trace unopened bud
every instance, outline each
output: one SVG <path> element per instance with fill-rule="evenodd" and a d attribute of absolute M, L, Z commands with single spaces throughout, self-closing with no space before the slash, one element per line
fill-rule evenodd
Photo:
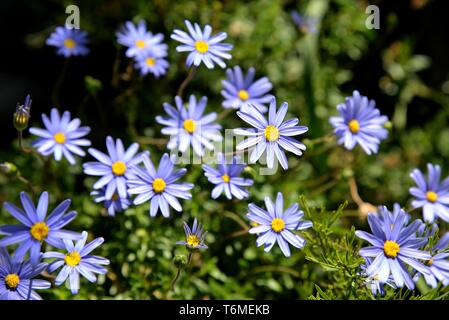
<path fill-rule="evenodd" d="M 25 101 L 26 102 L 22 105 L 18 104 L 16 108 L 16 111 L 13 116 L 13 122 L 14 126 L 18 131 L 22 131 L 27 128 L 29 121 L 30 116 L 30 112 L 32 101 L 29 95 L 27 95 Z"/>
<path fill-rule="evenodd" d="M 173 261 L 175 266 L 180 269 L 181 268 L 185 267 L 187 264 L 187 257 L 184 255 L 176 255 Z"/>
<path fill-rule="evenodd" d="M 1 172 L 7 176 L 10 177 L 16 176 L 18 175 L 18 171 L 17 167 L 13 164 L 8 162 L 5 162 L 0 164 L 0 172 Z"/>
<path fill-rule="evenodd" d="M 393 123 L 390 121 L 386 121 L 388 122 L 385 122 L 383 126 L 384 126 L 385 129 L 390 130 L 393 128 Z"/>

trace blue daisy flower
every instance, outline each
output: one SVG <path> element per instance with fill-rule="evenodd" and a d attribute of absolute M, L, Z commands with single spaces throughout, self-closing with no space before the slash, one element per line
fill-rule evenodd
<path fill-rule="evenodd" d="M 128 192 L 137 196 L 134 200 L 133 204 L 138 205 L 151 200 L 150 205 L 150 216 L 155 217 L 160 208 L 163 216 L 167 218 L 170 214 L 169 210 L 169 206 L 181 213 L 182 208 L 177 198 L 186 199 L 191 199 L 191 195 L 189 191 L 194 185 L 190 183 L 174 183 L 188 171 L 184 168 L 174 171 L 174 164 L 168 154 L 164 154 L 161 159 L 157 171 L 148 155 L 143 157 L 144 169 L 140 167 L 136 167 L 135 173 L 135 177 L 128 181 Z"/>
<path fill-rule="evenodd" d="M 80 128 L 80 120 L 77 118 L 71 119 L 70 112 L 65 111 L 61 117 L 57 109 L 53 108 L 51 111 L 50 118 L 46 115 L 42 113 L 42 120 L 46 129 L 43 129 L 34 127 L 30 128 L 30 133 L 39 137 L 37 140 L 33 141 L 32 145 L 36 148 L 39 153 L 45 156 L 53 154 L 56 161 L 60 161 L 63 155 L 72 165 L 76 163 L 72 153 L 81 157 L 85 157 L 85 151 L 80 148 L 92 145 L 90 141 L 82 137 L 86 136 L 90 131 L 90 128 L 86 126 Z"/>
<path fill-rule="evenodd" d="M 427 284 L 433 288 L 437 288 L 438 282 L 440 282 L 445 286 L 449 285 L 449 255 L 448 251 L 449 245 L 449 231 L 442 236 L 436 244 L 431 250 L 431 258 L 425 263 L 429 267 L 430 274 L 423 274 L 425 280 Z M 420 278 L 421 274 L 418 273 L 415 278 L 416 282 Z"/>
<path fill-rule="evenodd" d="M 196 218 L 195 217 L 192 228 L 191 230 L 190 228 L 186 222 L 183 222 L 183 225 L 186 237 L 186 241 L 182 241 L 176 242 L 176 244 L 181 245 L 185 245 L 188 249 L 192 250 L 193 249 L 206 249 L 209 247 L 208 246 L 204 244 L 205 237 L 207 232 L 205 232 L 203 226 L 198 223 Z"/>
<path fill-rule="evenodd" d="M 184 104 L 181 98 L 177 96 L 175 98 L 176 108 L 167 102 L 163 104 L 164 109 L 169 117 L 156 116 L 156 121 L 166 127 L 160 131 L 166 135 L 170 135 L 170 140 L 166 147 L 170 150 L 177 149 L 184 153 L 192 145 L 194 152 L 199 156 L 204 156 L 204 148 L 214 151 L 214 146 L 211 141 L 221 141 L 222 137 L 220 131 L 222 127 L 214 122 L 218 115 L 214 112 L 210 113 L 204 116 L 203 115 L 207 102 L 207 97 L 202 97 L 200 101 L 197 101 L 194 95 L 191 95 L 188 104 L 188 109 Z"/>
<path fill-rule="evenodd" d="M 48 203 L 48 192 L 43 192 L 40 197 L 36 208 L 30 198 L 25 192 L 21 192 L 20 197 L 24 211 L 12 204 L 5 202 L 4 207 L 12 216 L 22 223 L 22 225 L 8 225 L 0 226 L 0 234 L 7 235 L 0 242 L 0 247 L 3 247 L 18 243 L 20 244 L 14 254 L 17 259 L 22 259 L 29 250 L 32 264 L 39 260 L 42 243 L 45 242 L 52 246 L 59 248 L 63 246 L 62 239 L 80 239 L 80 233 L 64 230 L 62 228 L 72 221 L 77 215 L 74 210 L 66 214 L 65 213 L 71 203 L 70 199 L 65 200 L 61 203 L 47 216 Z"/>
<path fill-rule="evenodd" d="M 49 289 L 51 286 L 50 282 L 43 280 L 34 278 L 44 271 L 47 267 L 47 263 L 43 263 L 33 264 L 29 261 L 23 261 L 14 257 L 10 257 L 6 249 L 0 247 L 0 300 L 43 300 L 34 290 Z"/>
<path fill-rule="evenodd" d="M 417 187 L 410 188 L 409 191 L 415 198 L 412 202 L 412 206 L 415 208 L 423 208 L 423 216 L 425 221 L 432 222 L 435 220 L 435 216 L 439 217 L 449 223 L 449 176 L 442 181 L 441 182 L 441 167 L 438 165 L 429 164 L 427 164 L 428 174 L 428 179 L 426 180 L 422 172 L 415 168 L 410 175 L 417 185 Z"/>
<path fill-rule="evenodd" d="M 99 190 L 95 190 L 90 193 L 90 195 L 95 197 L 94 200 L 97 203 L 102 203 L 107 210 L 109 216 L 114 217 L 117 212 L 121 212 L 127 210 L 130 204 L 130 201 L 128 197 L 122 198 L 116 193 L 114 193 L 111 199 L 107 199 L 105 195 L 106 193 L 106 188 L 104 187 Z"/>
<path fill-rule="evenodd" d="M 88 152 L 99 161 L 97 162 L 88 162 L 83 165 L 85 175 L 102 176 L 93 186 L 94 189 L 100 189 L 106 186 L 105 198 L 108 200 L 112 199 L 113 195 L 117 192 L 120 198 L 126 198 L 128 194 L 127 195 L 126 180 L 133 176 L 133 168 L 138 164 L 142 162 L 142 156 L 148 152 L 143 152 L 136 155 L 139 147 L 138 143 L 134 143 L 125 151 L 121 138 L 116 140 L 115 144 L 112 137 L 108 136 L 106 139 L 106 144 L 108 152 L 108 155 L 105 154 L 93 148 L 88 149 Z"/>
<path fill-rule="evenodd" d="M 168 46 L 162 42 L 164 38 L 163 34 L 159 33 L 154 35 L 147 30 L 145 21 L 140 21 L 136 27 L 131 21 L 127 21 L 121 30 L 116 33 L 117 38 L 119 43 L 127 47 L 126 56 L 129 57 L 136 57 L 140 55 L 152 54 L 159 57 L 166 57 Z"/>
<path fill-rule="evenodd" d="M 309 16 L 304 14 L 302 15 L 297 12 L 299 11 L 294 10 L 291 12 L 291 16 L 294 22 L 301 32 L 306 33 L 316 33 L 318 30 L 318 25 L 320 21 L 320 19 L 315 17 Z"/>
<path fill-rule="evenodd" d="M 396 289 L 396 285 L 395 287 L 393 276 L 392 278 L 391 274 L 386 283 L 380 282 L 378 276 L 369 276 L 366 272 L 367 267 L 371 264 L 373 259 L 371 258 L 365 258 L 366 263 L 361 265 L 360 267 L 362 271 L 360 275 L 367 277 L 365 280 L 366 285 L 370 288 L 373 295 L 375 296 L 379 294 L 383 296 L 386 292 L 385 293 L 384 285 L 388 285 L 390 287 L 394 289 Z"/>
<path fill-rule="evenodd" d="M 299 120 L 295 118 L 283 122 L 288 109 L 288 105 L 285 101 L 276 113 L 276 99 L 273 97 L 270 104 L 268 116 L 268 122 L 262 113 L 256 109 L 249 111 L 237 111 L 237 115 L 243 120 L 254 127 L 256 129 L 234 129 L 234 134 L 239 135 L 250 136 L 237 145 L 237 150 L 243 150 L 255 145 L 255 148 L 250 157 L 249 162 L 253 163 L 257 162 L 262 155 L 266 150 L 266 160 L 268 168 L 273 169 L 275 161 L 275 154 L 283 169 L 288 169 L 288 161 L 283 150 L 289 151 L 299 156 L 302 155 L 302 151 L 306 149 L 307 146 L 290 137 L 302 134 L 308 131 L 308 127 L 304 126 L 297 126 Z"/>
<path fill-rule="evenodd" d="M 79 29 L 69 29 L 65 27 L 58 26 L 55 30 L 46 41 L 46 45 L 57 47 L 57 54 L 65 57 L 76 56 L 80 55 L 83 56 L 88 54 L 89 50 L 86 46 L 88 42 L 87 33 Z"/>
<path fill-rule="evenodd" d="M 259 225 L 250 229 L 249 233 L 259 235 L 256 241 L 257 247 L 264 245 L 264 251 L 268 253 L 277 242 L 285 257 L 289 257 L 291 254 L 289 243 L 295 247 L 300 249 L 304 246 L 306 241 L 301 237 L 292 231 L 299 230 L 304 230 L 309 228 L 313 225 L 311 221 L 302 220 L 304 213 L 300 210 L 297 203 L 292 204 L 288 209 L 284 211 L 284 207 L 283 194 L 278 192 L 275 204 L 269 197 L 265 197 L 266 211 L 252 203 L 248 207 L 249 212 L 247 218 Z"/>
<path fill-rule="evenodd" d="M 368 275 L 377 279 L 382 283 L 387 283 L 391 273 L 396 286 L 402 288 L 404 285 L 411 290 L 414 288 L 414 283 L 406 266 L 408 265 L 417 271 L 425 274 L 429 274 L 428 268 L 418 260 L 428 260 L 431 258 L 430 253 L 418 249 L 427 243 L 428 238 L 417 237 L 417 232 L 422 223 L 420 220 L 415 220 L 407 226 L 406 222 L 408 218 L 406 213 L 402 210 L 394 220 L 391 220 L 391 214 L 385 206 L 379 208 L 379 214 L 373 213 L 368 214 L 368 222 L 373 233 L 371 234 L 361 230 L 356 231 L 356 236 L 369 242 L 372 246 L 367 247 L 360 249 L 359 254 L 365 258 L 373 258 L 372 263 L 367 267 L 366 272 Z"/>
<path fill-rule="evenodd" d="M 227 80 L 222 80 L 223 89 L 221 93 L 225 100 L 223 103 L 223 108 L 228 108 L 241 109 L 245 107 L 256 108 L 263 113 L 267 111 L 267 107 L 263 104 L 269 103 L 273 95 L 267 94 L 273 87 L 267 76 L 254 81 L 255 72 L 255 68 L 250 68 L 246 76 L 244 76 L 240 67 L 235 65 L 234 70 L 230 69 L 226 70 Z"/>
<path fill-rule="evenodd" d="M 352 150 L 358 143 L 367 154 L 377 153 L 380 142 L 388 137 L 388 132 L 383 126 L 389 119 L 385 116 L 381 116 L 379 111 L 375 106 L 375 100 L 370 100 L 365 96 L 361 96 L 358 91 L 354 91 L 352 97 L 347 97 L 345 103 L 337 106 L 340 116 L 330 118 L 330 122 L 334 128 L 334 132 L 338 139 L 338 143 L 345 146 L 345 149 Z"/>
<path fill-rule="evenodd" d="M 158 79 L 161 75 L 165 75 L 169 66 L 168 61 L 160 57 L 153 55 L 139 55 L 136 59 L 135 67 L 140 71 L 141 75 L 145 75 L 149 73 L 153 74 Z"/>
<path fill-rule="evenodd" d="M 219 154 L 217 168 L 215 169 L 208 165 L 204 164 L 203 167 L 206 176 L 210 182 L 216 185 L 211 193 L 211 198 L 216 199 L 224 192 L 229 201 L 233 196 L 240 200 L 249 197 L 249 192 L 244 188 L 252 185 L 253 181 L 250 179 L 245 179 L 239 176 L 247 165 L 241 162 L 239 157 L 233 157 L 232 162 L 228 164 L 223 154 Z"/>
<path fill-rule="evenodd" d="M 183 44 L 176 47 L 177 52 L 190 52 L 185 63 L 189 68 L 192 64 L 195 66 L 199 66 L 202 62 L 210 69 L 214 68 L 214 63 L 218 64 L 221 68 L 225 68 L 226 65 L 223 59 L 230 59 L 233 57 L 226 51 L 230 51 L 233 47 L 233 45 L 220 43 L 228 37 L 224 31 L 211 37 L 212 30 L 211 26 L 206 25 L 203 32 L 197 23 L 193 25 L 187 19 L 185 21 L 189 34 L 183 31 L 176 29 L 172 33 L 171 38 Z"/>
<path fill-rule="evenodd" d="M 90 253 L 104 242 L 104 238 L 97 238 L 86 245 L 87 236 L 88 236 L 87 232 L 83 231 L 82 238 L 75 243 L 69 240 L 64 240 L 65 249 L 67 250 L 67 253 L 53 252 L 47 252 L 43 254 L 43 259 L 52 258 L 56 259 L 48 265 L 48 272 L 51 273 L 62 267 L 55 280 L 55 284 L 59 286 L 69 278 L 69 284 L 72 294 L 78 294 L 80 287 L 80 274 L 92 283 L 97 281 L 95 274 L 105 274 L 109 271 L 101 265 L 107 265 L 111 262 L 107 259 L 99 256 L 90 255 Z"/>

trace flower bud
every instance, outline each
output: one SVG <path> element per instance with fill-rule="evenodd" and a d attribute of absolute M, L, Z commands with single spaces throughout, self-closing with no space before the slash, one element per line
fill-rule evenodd
<path fill-rule="evenodd" d="M 18 104 L 16 108 L 16 111 L 13 116 L 13 122 L 14 126 L 18 131 L 22 131 L 27 128 L 29 122 L 30 114 L 30 110 L 32 102 L 29 95 L 28 94 L 23 105 Z"/>
<path fill-rule="evenodd" d="M 5 162 L 0 164 L 0 172 L 4 173 L 7 177 L 10 177 L 17 176 L 19 172 L 18 171 L 17 167 L 13 164 L 8 162 Z"/>
<path fill-rule="evenodd" d="M 187 264 L 187 257 L 184 255 L 176 255 L 173 261 L 175 266 L 179 269 L 185 267 Z"/>

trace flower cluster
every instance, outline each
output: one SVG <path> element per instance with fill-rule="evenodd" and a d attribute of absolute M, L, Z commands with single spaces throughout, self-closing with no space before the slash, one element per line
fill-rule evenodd
<path fill-rule="evenodd" d="M 72 202 L 68 199 L 60 203 L 48 216 L 49 196 L 47 192 L 42 192 L 36 207 L 28 195 L 21 192 L 22 209 L 6 201 L 4 206 L 21 224 L 0 226 L 0 234 L 5 236 L 0 240 L 0 299 L 40 299 L 33 290 L 50 288 L 50 283 L 35 278 L 45 269 L 49 274 L 59 270 L 55 280 L 57 287 L 67 281 L 73 295 L 80 291 L 80 274 L 92 283 L 97 280 L 96 274 L 105 275 L 110 260 L 90 254 L 105 241 L 98 237 L 87 244 L 88 232 L 79 233 L 64 229 L 77 215 L 75 211 L 66 212 Z M 248 164 L 234 153 L 250 150 L 249 164 L 262 163 L 272 170 L 278 162 L 284 170 L 290 169 L 285 150 L 300 157 L 306 149 L 306 145 L 294 138 L 306 133 L 310 128 L 299 125 L 299 118 L 287 118 L 288 105 L 285 101 L 278 108 L 275 96 L 269 93 L 274 86 L 267 77 L 255 78 L 255 68 L 248 68 L 246 75 L 238 65 L 225 71 L 227 78 L 222 81 L 222 108 L 236 110 L 236 116 L 252 127 L 232 129 L 235 135 L 245 137 L 237 146 L 229 160 L 224 154 L 218 154 L 217 165 L 202 164 L 204 175 L 213 186 L 210 191 L 212 200 L 224 195 L 228 201 L 250 199 L 253 180 L 244 177 Z M 94 148 L 88 148 L 88 154 L 97 160 L 83 163 L 84 175 L 97 177 L 90 192 L 95 202 L 103 204 L 109 216 L 113 216 L 133 206 L 148 204 L 150 217 L 156 217 L 159 211 L 164 218 L 169 218 L 171 208 L 177 212 L 184 211 L 180 200 L 190 200 L 196 188 L 189 178 L 185 178 L 187 168 L 176 168 L 176 158 L 164 152 L 156 167 L 151 159 L 149 151 L 140 151 L 139 143 L 133 142 L 126 148 L 121 139 L 108 136 L 106 140 L 106 153 Z M 432 248 L 429 239 L 434 236 L 435 227 L 413 219 L 396 204 L 392 212 L 382 205 L 377 213 L 370 213 L 367 219 L 372 233 L 358 230 L 355 235 L 371 244 L 358 252 L 365 260 L 360 273 L 365 278 L 373 294 L 385 293 L 385 287 L 413 289 L 417 280 L 422 277 L 432 287 L 449 284 L 448 252 L 449 234 L 444 235 Z M 163 103 L 164 115 L 156 116 L 155 121 L 162 126 L 161 133 L 169 137 L 166 149 L 186 153 L 192 149 L 196 156 L 204 157 L 207 151 L 214 151 L 222 138 L 222 127 L 216 112 L 206 113 L 208 97 L 203 96 L 198 100 L 194 94 L 184 101 L 179 89 L 173 104 Z M 304 213 L 296 202 L 284 208 L 284 195 L 278 191 L 275 201 L 265 196 L 265 209 L 249 202 L 247 215 L 252 227 L 247 232 L 257 235 L 256 246 L 268 252 L 277 244 L 285 257 L 292 255 L 292 246 L 301 250 L 307 241 L 297 232 L 312 228 L 312 222 L 304 219 Z M 338 143 L 350 151 L 358 144 L 366 154 L 378 153 L 380 142 L 388 137 L 387 118 L 381 114 L 374 101 L 355 91 L 337 109 L 340 115 L 329 119 Z M 84 137 L 91 131 L 77 118 L 72 119 L 69 111 L 61 113 L 53 107 L 49 116 L 42 114 L 44 128 L 32 127 L 29 132 L 37 137 L 32 146 L 43 156 L 53 156 L 56 161 L 61 161 L 63 157 L 71 164 L 76 164 L 75 155 L 83 158 L 86 154 L 82 148 L 91 146 L 91 142 Z M 186 20 L 187 32 L 175 29 L 170 38 L 181 43 L 175 50 L 187 53 L 186 65 L 192 68 L 186 81 L 202 63 L 209 69 L 226 66 L 225 60 L 231 59 L 232 44 L 221 43 L 228 37 L 225 32 L 212 35 L 212 28 L 208 24 L 203 28 Z M 135 66 L 143 76 L 151 72 L 156 78 L 166 73 L 169 66 L 167 61 L 168 47 L 162 34 L 154 34 L 147 30 L 146 22 L 141 21 L 136 25 L 129 21 L 116 34 L 118 43 L 126 47 L 126 57 L 134 59 Z M 425 222 L 433 223 L 438 217 L 449 223 L 449 177 L 441 182 L 441 168 L 437 165 L 428 164 L 428 179 L 417 168 L 410 174 L 418 186 L 410 188 L 413 208 L 422 208 Z M 58 27 L 47 41 L 48 45 L 55 46 L 59 55 L 67 57 L 87 54 L 87 34 L 83 31 Z M 175 243 L 187 246 L 191 254 L 195 249 L 207 249 L 205 228 L 194 218 L 192 228 L 184 221 L 185 240 Z M 305 32 L 316 33 L 318 21 L 292 12 L 293 21 Z M 28 124 L 31 99 L 27 97 L 25 105 L 17 110 L 17 129 L 21 132 Z M 44 242 L 55 251 L 41 252 Z M 17 246 L 12 256 L 4 247 Z M 48 264 L 41 259 L 53 259 Z"/>
<path fill-rule="evenodd" d="M 92 282 L 96 280 L 91 273 L 107 273 L 106 269 L 98 267 L 98 264 L 109 264 L 108 260 L 104 258 L 85 256 L 104 241 L 95 240 L 85 247 L 87 232 L 79 233 L 63 229 L 68 224 L 77 217 L 75 211 L 66 212 L 72 202 L 68 199 L 61 203 L 47 215 L 49 204 L 49 197 L 47 192 L 43 192 L 40 196 L 36 207 L 31 199 L 26 193 L 22 192 L 21 197 L 22 209 L 5 201 L 4 206 L 9 213 L 22 224 L 16 225 L 6 225 L 0 226 L 0 235 L 5 235 L 0 241 L 0 281 L 0 299 L 15 300 L 41 299 L 39 295 L 31 290 L 38 289 L 46 289 L 50 287 L 50 283 L 46 281 L 33 279 L 45 270 L 51 273 L 56 269 L 64 265 L 63 272 L 57 276 L 56 281 L 57 287 L 66 281 L 68 273 L 70 273 L 70 280 L 69 285 L 73 294 L 79 293 L 79 273 Z M 76 247 L 71 246 L 71 250 L 66 254 L 54 252 L 41 253 L 43 242 L 57 249 L 69 248 L 73 240 L 79 240 Z M 48 258 L 59 258 L 60 260 L 49 265 L 41 260 Z M 17 244 L 14 253 L 11 257 L 5 247 Z M 29 259 L 25 258 L 29 252 Z"/>
<path fill-rule="evenodd" d="M 135 59 L 135 66 L 140 72 L 143 75 L 150 73 L 154 75 L 157 78 L 166 73 L 169 66 L 168 62 L 166 59 L 168 46 L 162 42 L 164 37 L 161 33 L 153 35 L 150 31 L 147 30 L 146 23 L 142 20 L 135 26 L 131 21 L 127 21 L 120 31 L 117 32 L 117 39 L 119 44 L 127 47 L 126 54 L 127 57 Z"/>

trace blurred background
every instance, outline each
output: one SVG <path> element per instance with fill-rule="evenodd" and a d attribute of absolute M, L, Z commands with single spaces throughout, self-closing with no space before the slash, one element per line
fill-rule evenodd
<path fill-rule="evenodd" d="M 298 250 L 287 260 L 277 248 L 268 255 L 255 246 L 255 237 L 246 233 L 249 221 L 245 217 L 247 205 L 282 191 L 288 203 L 298 202 L 298 195 L 304 195 L 311 206 L 333 209 L 345 201 L 349 201 L 338 227 L 364 226 L 363 218 L 349 191 L 348 179 L 355 178 L 361 199 L 374 205 L 399 203 L 404 207 L 410 207 L 408 188 L 414 183 L 408 176 L 413 168 L 425 169 L 426 162 L 442 164 L 445 177 L 449 174 L 449 25 L 447 1 L 427 0 L 372 1 L 344 0 L 289 1 L 275 0 L 244 1 L 118 1 L 43 1 L 5 0 L 0 2 L 0 37 L 2 45 L 0 64 L 0 162 L 10 161 L 40 191 L 49 190 L 53 205 L 66 198 L 73 198 L 72 207 L 79 215 L 69 228 L 89 231 L 91 237 L 103 236 L 107 243 L 96 253 L 111 259 L 111 272 L 96 285 L 83 281 L 78 299 L 128 298 L 137 299 L 195 298 L 199 299 L 274 298 L 304 299 L 316 294 L 314 283 L 325 285 L 330 279 Z M 94 180 L 83 175 L 80 160 L 75 166 L 52 161 L 43 175 L 43 165 L 37 158 L 20 152 L 11 118 L 17 104 L 29 93 L 33 100 L 30 125 L 41 127 L 41 113 L 48 113 L 52 107 L 70 111 L 93 129 L 88 137 L 95 148 L 103 149 L 106 135 L 122 138 L 127 146 L 136 140 L 157 162 L 166 148 L 154 116 L 163 114 L 162 103 L 173 101 L 176 90 L 186 76 L 185 55 L 175 52 L 176 43 L 169 38 L 173 28 L 184 29 L 184 19 L 212 26 L 215 32 L 225 31 L 234 47 L 228 66 L 256 67 L 257 77 L 267 76 L 273 84 L 278 102 L 289 102 L 289 117 L 295 116 L 311 129 L 305 137 L 309 148 L 301 159 L 289 154 L 290 169 L 271 176 L 261 176 L 247 172 L 256 182 L 247 201 L 210 200 L 211 187 L 199 166 L 189 166 L 188 181 L 195 183 L 192 201 L 183 201 L 183 215 L 172 213 L 171 219 L 148 218 L 148 204 L 133 208 L 110 219 L 89 195 Z M 336 113 L 336 108 L 354 89 L 376 101 L 377 106 L 391 121 L 390 137 L 382 143 L 379 155 L 367 156 L 358 148 L 349 153 L 326 139 L 322 144 L 316 139 L 333 133 L 327 119 Z M 151 74 L 141 78 L 116 41 L 115 33 L 126 20 L 136 21 L 145 20 L 150 31 L 163 34 L 168 45 L 170 68 L 166 76 L 156 79 Z M 65 24 L 65 7 L 74 3 L 80 7 L 81 28 L 90 34 L 89 56 L 72 58 L 67 62 L 56 54 L 54 48 L 45 45 L 45 41 L 56 26 Z M 209 232 L 207 239 L 210 249 L 194 256 L 189 274 L 182 276 L 174 293 L 166 291 L 176 270 L 172 262 L 174 254 L 186 254 L 185 249 L 173 244 L 183 239 L 182 220 L 193 221 L 193 217 L 199 218 Z M 206 70 L 203 65 L 185 91 L 185 96 L 192 94 L 209 96 L 208 111 L 222 112 L 221 80 L 225 79 L 225 69 Z M 28 188 L 20 181 L 0 174 L 0 201 L 19 202 L 19 192 Z M 365 8 L 372 3 L 380 8 L 380 29 L 367 29 Z M 292 10 L 317 19 L 316 31 L 296 25 L 290 15 Z M 46 298 L 74 298 L 66 288 L 58 288 L 41 293 Z M 220 122 L 224 128 L 235 128 L 244 124 L 230 112 Z M 13 221 L 3 208 L 0 217 L 1 224 Z M 31 143 L 30 135 L 25 131 L 26 144 Z M 65 76 L 60 76 L 66 62 Z"/>

